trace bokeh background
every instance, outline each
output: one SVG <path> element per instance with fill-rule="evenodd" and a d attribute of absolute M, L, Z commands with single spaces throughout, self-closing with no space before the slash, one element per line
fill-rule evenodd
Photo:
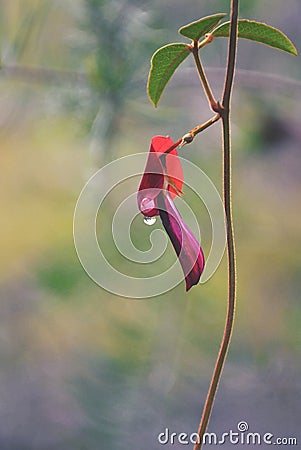
<path fill-rule="evenodd" d="M 1 270 L 0 289 L 1 305 L 0 450 L 99 450 L 160 449 L 156 436 L 167 427 L 172 431 L 192 433 L 196 431 L 222 333 L 226 307 L 227 278 L 225 258 L 211 281 L 184 294 L 184 282 L 167 294 L 149 300 L 136 300 L 119 298 L 103 290 L 91 281 L 80 265 L 73 245 L 72 222 L 76 200 L 85 182 L 98 167 L 120 156 L 147 150 L 153 134 L 169 134 L 175 139 L 210 116 L 191 61 L 187 61 L 171 82 L 157 111 L 149 104 L 145 91 L 150 56 L 160 45 L 181 39 L 177 34 L 178 27 L 202 16 L 228 10 L 228 1 L 128 0 L 1 0 L 0 5 L 1 68 L 0 72 L 1 198 Z M 239 421 L 247 420 L 251 431 L 270 432 L 277 436 L 296 436 L 300 443 L 301 251 L 300 215 L 301 161 L 301 59 L 251 42 L 240 41 L 238 55 L 238 66 L 232 112 L 233 126 L 233 194 L 238 266 L 238 306 L 233 340 L 209 429 L 220 434 L 236 427 Z M 299 0 L 241 2 L 241 17 L 259 19 L 282 29 L 301 51 L 301 4 Z M 183 155 L 201 167 L 221 190 L 221 144 L 219 124 L 199 136 Z M 204 62 L 217 97 L 221 93 L 227 41 L 221 38 L 204 50 Z M 209 251 L 211 235 L 205 208 L 188 192 L 186 197 L 199 218 L 205 252 Z M 110 242 L 110 212 L 113 207 L 107 199 L 108 220 L 103 221 L 102 235 L 108 236 L 106 251 L 113 265 L 125 271 L 127 265 Z M 133 239 L 141 249 L 149 247 L 148 227 L 138 226 Z M 156 270 L 166 267 L 159 260 Z M 183 448 L 178 443 L 165 448 Z"/>

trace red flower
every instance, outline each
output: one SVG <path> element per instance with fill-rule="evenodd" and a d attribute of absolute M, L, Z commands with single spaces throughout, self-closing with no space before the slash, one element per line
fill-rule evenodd
<path fill-rule="evenodd" d="M 148 159 L 143 176 L 139 187 L 138 196 L 138 202 L 139 208 L 144 215 L 150 217 L 160 214 L 155 206 L 155 199 L 158 195 L 158 190 L 160 191 L 165 188 L 171 193 L 172 199 L 181 192 L 183 181 L 183 173 L 180 161 L 177 157 L 178 156 L 176 148 L 180 143 L 181 139 L 175 144 L 170 137 L 160 136 L 156 136 L 152 138 Z"/>
<path fill-rule="evenodd" d="M 183 172 L 176 148 L 180 144 L 181 140 L 174 143 L 170 137 L 159 136 L 155 136 L 152 140 L 149 154 L 144 173 L 139 188 L 137 196 L 138 206 L 143 215 L 149 217 L 159 215 L 166 231 L 169 236 L 183 270 L 185 278 L 187 291 L 194 285 L 198 283 L 204 267 L 204 256 L 201 247 L 192 233 L 185 223 L 177 210 L 173 200 L 176 196 L 182 194 L 183 178 Z"/>

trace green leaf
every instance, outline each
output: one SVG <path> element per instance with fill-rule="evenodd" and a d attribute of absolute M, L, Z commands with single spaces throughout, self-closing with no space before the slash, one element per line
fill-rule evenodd
<path fill-rule="evenodd" d="M 268 45 L 275 48 L 292 54 L 297 55 L 297 51 L 294 45 L 286 35 L 281 31 L 275 28 L 264 23 L 243 19 L 238 21 L 238 37 L 247 39 L 251 40 Z M 211 34 L 215 37 L 228 37 L 230 32 L 230 22 L 225 22 L 215 29 Z"/>
<path fill-rule="evenodd" d="M 191 39 L 197 41 L 203 36 L 214 28 L 226 15 L 225 13 L 220 13 L 222 14 L 217 14 L 205 17 L 184 26 L 177 31 L 182 35 Z"/>
<path fill-rule="evenodd" d="M 181 62 L 183 62 L 190 53 L 190 51 L 187 45 L 183 43 L 172 43 L 158 49 L 154 54 L 151 60 L 151 67 L 148 80 L 147 91 L 150 99 L 156 108 L 163 91 L 171 77 Z"/>

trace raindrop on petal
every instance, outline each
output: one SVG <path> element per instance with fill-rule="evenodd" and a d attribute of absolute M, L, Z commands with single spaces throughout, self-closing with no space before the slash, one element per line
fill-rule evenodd
<path fill-rule="evenodd" d="M 156 222 L 156 217 L 150 217 L 144 216 L 144 220 L 143 218 L 144 225 L 145 224 L 150 226 L 155 224 Z"/>
<path fill-rule="evenodd" d="M 146 197 L 142 199 L 141 204 L 141 210 L 147 212 L 147 211 L 151 211 L 155 206 L 154 200 L 150 198 Z"/>

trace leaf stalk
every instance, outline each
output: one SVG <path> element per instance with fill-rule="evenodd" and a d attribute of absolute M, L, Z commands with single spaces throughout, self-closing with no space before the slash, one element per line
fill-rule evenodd
<path fill-rule="evenodd" d="M 218 112 L 218 104 L 214 97 L 203 67 L 199 54 L 199 45 L 198 41 L 194 41 L 190 48 L 191 51 L 193 55 L 198 72 L 201 81 L 211 109 L 215 112 Z"/>

